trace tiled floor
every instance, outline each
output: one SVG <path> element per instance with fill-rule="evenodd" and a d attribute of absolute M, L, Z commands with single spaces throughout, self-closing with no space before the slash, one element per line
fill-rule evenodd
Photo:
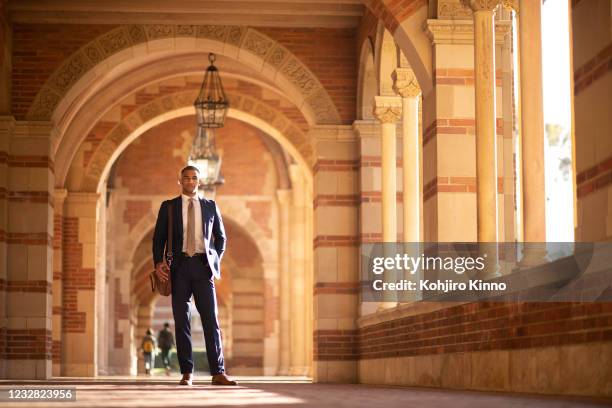
<path fill-rule="evenodd" d="M 581 407 L 612 406 L 612 401 L 532 396 L 526 395 L 460 391 L 436 389 L 374 386 L 347 384 L 311 384 L 308 380 L 291 377 L 236 377 L 241 382 L 239 387 L 228 387 L 210 386 L 208 377 L 198 377 L 192 387 L 176 386 L 178 378 L 158 377 L 99 377 L 95 379 L 81 378 L 64 378 L 46 381 L 0 381 L 0 392 L 5 395 L 8 388 L 76 388 L 76 402 L 0 402 L 0 407 L 16 407 L 21 408 L 41 406 L 48 407 L 63 406 L 72 408 L 83 407 L 180 407 L 212 406 L 281 407 L 293 406 L 308 407 L 360 407 L 409 408 L 450 407 L 455 408 L 496 407 Z"/>

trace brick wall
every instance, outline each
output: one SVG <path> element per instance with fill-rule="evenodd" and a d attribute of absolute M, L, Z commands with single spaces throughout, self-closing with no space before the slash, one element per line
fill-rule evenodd
<path fill-rule="evenodd" d="M 315 332 L 315 360 L 364 359 L 441 354 L 495 350 L 507 350 L 554 346 L 571 345 L 612 340 L 612 303 L 509 303 L 479 302 L 461 305 L 392 320 L 354 330 L 328 330 Z"/>
<path fill-rule="evenodd" d="M 13 24 L 13 55 L 12 92 L 13 114 L 18 119 L 24 118 L 39 89 L 56 69 L 60 67 L 63 61 L 83 45 L 105 32 L 111 30 L 114 26 L 105 25 Z"/>
<path fill-rule="evenodd" d="M 97 25 L 15 24 L 14 28 L 13 45 L 13 90 L 13 112 L 16 118 L 23 119 L 40 88 L 54 71 L 59 68 L 65 59 L 81 47 L 98 36 L 117 27 L 112 25 Z M 325 87 L 339 110 L 343 123 L 351 123 L 354 119 L 355 109 L 356 69 L 354 45 L 355 29 L 300 29 L 278 28 L 257 28 L 292 51 L 318 78 Z"/>
<path fill-rule="evenodd" d="M 274 39 L 294 53 L 315 75 L 326 89 L 337 108 L 343 124 L 351 124 L 355 119 L 356 102 L 357 60 L 355 46 L 355 39 L 356 31 L 352 29 L 298 28 L 293 29 L 285 28 L 258 28 L 264 33 Z"/>
<path fill-rule="evenodd" d="M 185 164 L 195 129 L 195 118 L 190 116 L 165 122 L 147 132 L 129 146 L 118 161 L 116 173 L 118 184 L 128 189 L 130 195 L 141 195 L 162 194 L 174 198 L 181 190 L 177 184 L 178 173 Z M 237 120 L 227 119 L 225 126 L 216 132 L 218 150 L 223 152 L 222 173 L 226 182 L 218 191 L 219 195 L 247 195 L 263 193 L 271 157 L 261 138 L 259 131 L 251 126 Z M 137 205 L 132 203 L 130 209 Z M 184 136 L 187 132 L 191 136 Z M 136 217 L 134 215 L 124 217 Z"/>

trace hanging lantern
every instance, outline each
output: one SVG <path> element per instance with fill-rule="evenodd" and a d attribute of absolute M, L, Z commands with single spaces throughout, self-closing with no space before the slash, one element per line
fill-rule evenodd
<path fill-rule="evenodd" d="M 224 126 L 224 121 L 229 107 L 229 103 L 224 92 L 218 69 L 214 65 L 217 56 L 210 52 L 208 58 L 211 64 L 207 69 L 197 98 L 194 104 L 198 126 L 204 128 L 219 128 Z"/>
<path fill-rule="evenodd" d="M 220 175 L 220 171 L 222 159 L 216 152 L 215 139 L 214 130 L 208 129 L 198 126 L 196 136 L 193 143 L 188 161 L 189 164 L 198 168 L 200 175 L 200 185 L 206 190 L 214 189 L 215 186 L 223 184 L 224 180 Z"/>

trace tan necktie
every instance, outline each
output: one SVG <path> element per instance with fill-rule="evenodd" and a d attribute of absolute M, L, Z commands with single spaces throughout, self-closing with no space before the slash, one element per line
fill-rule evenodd
<path fill-rule="evenodd" d="M 187 234 L 187 255 L 192 257 L 195 253 L 195 218 L 194 199 L 189 199 L 188 211 Z"/>

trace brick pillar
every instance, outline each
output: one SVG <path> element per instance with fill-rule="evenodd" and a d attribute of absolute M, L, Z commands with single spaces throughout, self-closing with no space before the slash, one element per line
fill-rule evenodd
<path fill-rule="evenodd" d="M 108 297 L 110 305 L 110 312 L 108 316 L 107 332 L 101 335 L 112 341 L 108 348 L 107 366 L 107 370 L 114 375 L 130 375 L 132 365 L 131 358 L 131 336 L 130 338 L 131 324 L 129 311 L 131 292 L 131 281 L 130 276 L 132 276 L 134 267 L 132 262 L 124 261 L 115 264 L 112 268 L 112 274 L 109 282 L 108 291 Z M 148 278 L 141 284 L 149 285 Z M 118 251 L 117 246 L 114 246 L 114 253 Z M 113 250 L 109 248 L 109 253 Z"/>
<path fill-rule="evenodd" d="M 61 345 L 62 323 L 62 279 L 63 263 L 62 252 L 64 204 L 67 194 L 67 190 L 63 189 L 56 189 L 54 193 L 54 225 L 53 248 L 53 292 L 52 315 L 53 323 L 52 327 L 53 361 L 53 376 L 61 376 Z"/>
<path fill-rule="evenodd" d="M 7 319 L 5 326 L 5 376 L 9 378 L 45 379 L 51 377 L 52 363 L 52 304 L 51 300 L 52 280 L 52 260 L 53 212 L 52 189 L 54 180 L 53 171 L 53 162 L 50 156 L 50 136 L 52 129 L 50 122 L 15 122 L 11 125 L 8 120 L 10 132 L 4 132 L 3 138 L 5 147 L 8 133 L 8 155 L 5 160 L 8 165 L 7 207 L 6 256 L 1 258 L 7 260 L 6 276 L 5 315 Z"/>
<path fill-rule="evenodd" d="M 10 134 L 14 126 L 14 119 L 11 117 L 0 117 L 0 378 L 5 378 L 6 374 L 6 333 L 7 329 L 6 308 L 7 257 L 7 238 L 8 224 L 7 213 L 8 205 L 7 201 L 8 189 L 8 162 L 9 140 Z"/>
<path fill-rule="evenodd" d="M 312 137 L 316 142 L 317 158 L 314 169 L 314 223 L 314 347 L 313 351 L 314 359 L 313 379 L 318 382 L 355 382 L 357 378 L 357 331 L 356 320 L 358 312 L 359 291 L 358 252 L 358 191 L 358 147 L 354 132 L 349 126 L 323 126 L 312 129 Z"/>
<path fill-rule="evenodd" d="M 0 88 L 0 115 L 11 115 L 11 110 L 12 75 L 12 28 L 8 19 L 6 5 L 7 7 L 7 1 L 0 1 L 0 82 L 3 84 Z"/>
<path fill-rule="evenodd" d="M 96 323 L 96 293 L 95 289 L 96 277 L 96 234 L 99 194 L 95 193 L 69 192 L 65 202 L 63 225 L 63 265 L 62 288 L 63 293 L 62 316 L 62 329 L 61 372 L 63 376 L 95 376 L 97 372 L 96 350 L 97 346 Z"/>

